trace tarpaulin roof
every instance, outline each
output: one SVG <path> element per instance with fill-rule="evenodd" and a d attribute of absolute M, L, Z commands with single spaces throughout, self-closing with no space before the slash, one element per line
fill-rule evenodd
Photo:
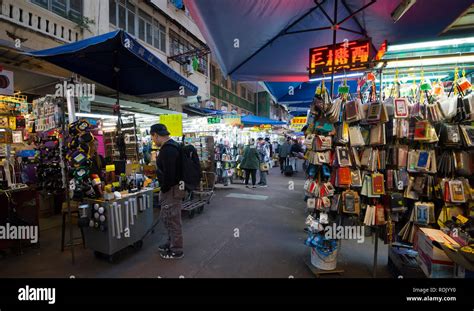
<path fill-rule="evenodd" d="M 258 126 L 259 125 L 283 125 L 287 124 L 286 122 L 282 121 L 275 120 L 268 118 L 259 116 L 249 115 L 244 115 L 246 116 L 242 116 L 241 121 L 244 125 Z"/>
<path fill-rule="evenodd" d="M 301 116 L 305 116 L 307 115 L 307 111 L 309 108 L 305 111 L 301 110 L 302 111 L 290 111 L 290 115 L 294 116 L 295 117 Z"/>
<path fill-rule="evenodd" d="M 316 88 L 322 82 L 316 81 L 314 82 L 291 83 L 283 82 L 265 82 L 266 87 L 276 99 L 278 103 L 286 105 L 291 111 L 291 108 L 309 108 L 310 104 L 313 100 Z M 347 80 L 347 84 L 349 87 L 350 93 L 355 93 L 357 90 L 357 80 Z M 337 94 L 339 84 L 344 82 L 341 80 L 335 81 L 335 94 Z M 329 88 L 330 81 L 326 81 L 326 87 Z"/>
<path fill-rule="evenodd" d="M 372 1 L 366 0 L 321 0 L 317 1 L 311 0 L 185 0 L 186 5 L 225 74 L 229 74 L 233 79 L 247 81 L 282 81 L 291 82 L 308 80 L 309 48 L 333 44 L 333 30 L 309 31 L 316 28 L 329 27 L 333 25 L 335 3 L 338 3 L 337 22 L 344 21 L 337 32 L 336 42 L 342 42 L 346 39 L 351 40 L 363 38 L 366 33 L 377 49 L 385 39 L 391 44 L 434 39 L 464 11 L 472 4 L 472 0 L 418 0 L 395 24 L 390 15 L 401 2 L 392 0 L 378 0 L 366 7 Z M 353 18 L 348 18 L 352 13 L 356 13 Z"/>
<path fill-rule="evenodd" d="M 200 108 L 187 105 L 188 106 L 183 106 L 183 109 L 196 114 L 204 116 L 223 115 L 226 113 L 220 110 L 217 110 L 205 108 Z"/>
<path fill-rule="evenodd" d="M 40 58 L 113 89 L 117 89 L 117 82 L 115 76 L 116 68 L 119 68 L 118 75 L 118 91 L 125 94 L 155 97 L 169 97 L 183 95 L 195 95 L 199 88 L 193 84 L 162 61 L 130 35 L 122 30 L 118 30 L 109 33 L 49 49 L 27 53 L 29 55 Z"/>

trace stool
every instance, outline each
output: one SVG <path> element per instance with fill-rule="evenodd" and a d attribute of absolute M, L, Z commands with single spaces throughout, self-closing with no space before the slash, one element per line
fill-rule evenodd
<path fill-rule="evenodd" d="M 74 238 L 73 236 L 73 241 L 72 241 L 66 245 L 65 244 L 66 222 L 66 218 L 68 214 L 67 203 L 63 203 L 62 210 L 62 227 L 61 248 L 61 252 L 65 252 L 64 251 L 65 246 L 69 247 L 82 244 L 85 249 L 85 241 L 83 229 L 84 228 L 80 227 L 81 234 L 81 238 L 78 237 Z M 79 218 L 79 212 L 77 204 L 77 202 L 70 202 L 71 213 L 71 217 L 76 216 Z M 74 243 L 74 240 L 78 240 L 81 239 L 83 243 L 77 242 L 79 243 Z"/>

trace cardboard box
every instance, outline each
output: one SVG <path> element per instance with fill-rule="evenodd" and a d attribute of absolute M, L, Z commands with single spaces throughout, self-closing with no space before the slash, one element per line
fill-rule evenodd
<path fill-rule="evenodd" d="M 454 271 L 454 263 L 452 262 L 449 263 L 445 262 L 440 262 L 432 260 L 427 254 L 422 251 L 418 251 L 418 263 L 421 269 L 428 278 L 452 278 Z"/>
<path fill-rule="evenodd" d="M 437 241 L 441 243 L 447 243 L 452 245 L 455 247 L 459 247 L 457 242 L 440 230 L 425 228 L 420 228 L 417 234 L 417 238 L 415 241 L 414 247 L 418 252 L 418 262 L 425 275 L 430 278 L 449 278 L 453 277 L 454 271 L 454 264 L 442 249 L 440 249 L 433 245 L 432 241 Z"/>
<path fill-rule="evenodd" d="M 454 268 L 454 277 L 457 278 L 463 278 L 474 279 L 474 271 L 467 270 L 463 267 L 459 265 L 456 264 Z"/>

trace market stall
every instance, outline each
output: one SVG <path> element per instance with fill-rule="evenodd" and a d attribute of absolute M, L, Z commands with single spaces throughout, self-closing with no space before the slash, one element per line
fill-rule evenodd
<path fill-rule="evenodd" d="M 339 238 L 328 238 L 327 232 L 337 228 L 354 228 L 363 225 L 375 233 L 373 276 L 376 276 L 378 242 L 379 238 L 389 245 L 389 266 L 396 276 L 417 277 L 422 272 L 427 277 L 466 277 L 469 271 L 460 276 L 456 264 L 432 241 L 437 241 L 456 251 L 469 248 L 473 237 L 472 156 L 470 132 L 472 128 L 472 107 L 474 99 L 467 71 L 473 65 L 468 62 L 445 61 L 447 65 L 441 66 L 439 61 L 427 66 L 428 59 L 437 52 L 433 50 L 426 55 L 419 55 L 421 67 L 410 64 L 399 55 L 386 58 L 389 69 L 386 75 L 382 65 L 377 73 L 368 72 L 365 76 L 359 92 L 351 97 L 347 89 L 339 88 L 339 95 L 332 99 L 323 95 L 329 91 L 322 82 L 317 89 L 312 105 L 305 143 L 309 150 L 306 156 L 310 162 L 305 189 L 310 215 L 307 220 L 309 235 L 306 244 L 312 248 L 311 256 L 313 265 L 323 270 L 336 270 Z M 390 67 L 390 59 L 394 62 L 400 67 Z M 403 50 L 406 55 L 418 52 Z M 404 262 L 401 257 L 413 258 Z M 400 65 L 406 61 L 406 68 Z M 442 55 L 446 59 L 451 55 Z"/>
<path fill-rule="evenodd" d="M 32 52 L 27 54 L 42 59 L 116 90 L 116 102 L 114 109 L 116 124 L 109 130 L 105 128 L 101 129 L 102 145 L 107 160 L 104 164 L 97 155 L 96 128 L 85 118 L 76 119 L 73 94 L 67 93 L 65 98 L 47 97 L 38 103 L 41 113 L 47 112 L 53 115 L 54 127 L 48 121 L 42 130 L 45 132 L 42 144 L 51 138 L 48 131 L 54 128 L 61 128 L 56 133 L 57 139 L 52 142 L 52 147 L 57 148 L 57 160 L 50 163 L 62 176 L 56 186 L 67 190 L 66 205 L 70 228 L 68 245 L 73 247 L 72 212 L 81 214 L 81 218 L 90 219 L 88 223 L 82 222 L 81 227 L 85 234 L 85 244 L 90 246 L 97 252 L 103 252 L 108 255 L 138 241 L 141 234 L 150 230 L 153 223 L 153 214 L 151 210 L 151 190 L 145 189 L 158 185 L 151 179 L 146 177 L 144 172 L 148 171 L 144 165 L 140 133 L 133 115 L 122 115 L 120 107 L 120 93 L 142 96 L 179 96 L 197 93 L 197 87 L 169 67 L 126 32 L 119 30 L 113 32 L 47 50 Z M 118 237 L 123 231 L 111 232 L 112 226 L 117 230 L 117 224 L 134 220 L 130 213 L 137 215 L 136 208 L 131 212 L 128 198 L 136 193 L 142 193 L 137 197 L 143 197 L 145 202 L 139 206 L 145 213 L 137 218 L 132 239 L 124 239 L 122 244 L 110 239 Z M 117 201 L 118 211 L 109 212 L 110 205 L 116 206 L 113 201 L 122 199 L 126 201 Z M 102 205 L 104 213 L 95 212 L 95 204 Z M 117 223 L 111 222 L 111 213 L 117 218 Z M 75 248 L 71 247 L 73 262 Z M 66 154 L 62 153 L 63 148 L 67 150 Z M 43 109 L 46 104 L 50 109 Z"/>

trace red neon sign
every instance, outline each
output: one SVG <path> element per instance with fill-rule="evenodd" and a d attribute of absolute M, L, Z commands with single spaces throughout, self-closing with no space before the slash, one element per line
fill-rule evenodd
<path fill-rule="evenodd" d="M 383 56 L 384 56 L 387 51 L 387 40 L 385 40 L 381 45 L 378 51 L 377 52 L 375 60 L 381 60 Z"/>
<path fill-rule="evenodd" d="M 309 51 L 309 59 L 310 63 L 309 68 L 309 76 L 312 78 L 317 75 L 335 72 L 342 70 L 351 71 L 359 70 L 368 68 L 368 63 L 370 55 L 370 39 L 363 39 L 365 40 L 350 41 L 336 44 L 335 47 L 331 45 L 321 47 L 311 48 Z"/>

